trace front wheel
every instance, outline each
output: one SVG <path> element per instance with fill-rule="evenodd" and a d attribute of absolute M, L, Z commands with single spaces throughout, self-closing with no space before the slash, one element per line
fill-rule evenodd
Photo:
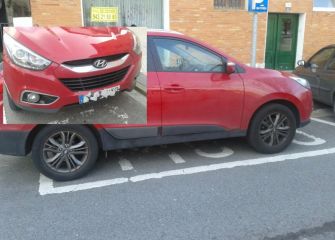
<path fill-rule="evenodd" d="M 79 125 L 51 125 L 42 129 L 37 135 L 33 143 L 32 150 L 32 158 L 34 163 L 41 173 L 50 178 L 57 181 L 67 181 L 77 179 L 87 174 L 93 167 L 98 157 L 98 144 L 95 136 L 87 127 Z"/>
<path fill-rule="evenodd" d="M 248 132 L 248 141 L 251 146 L 257 151 L 263 153 L 269 154 L 281 152 L 290 145 L 295 135 L 296 129 L 296 120 L 294 115 L 292 111 L 287 107 L 283 105 L 279 104 L 269 104 L 258 111 L 254 117 L 250 125 Z"/>

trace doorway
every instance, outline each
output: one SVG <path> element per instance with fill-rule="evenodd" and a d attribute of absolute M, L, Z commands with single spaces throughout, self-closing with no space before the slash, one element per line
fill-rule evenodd
<path fill-rule="evenodd" d="M 298 29 L 299 21 L 299 14 L 287 14 L 269 13 L 268 18 L 267 39 L 266 50 L 265 63 L 265 67 L 270 69 L 285 70 L 289 71 L 295 69 L 295 64 L 297 48 Z"/>

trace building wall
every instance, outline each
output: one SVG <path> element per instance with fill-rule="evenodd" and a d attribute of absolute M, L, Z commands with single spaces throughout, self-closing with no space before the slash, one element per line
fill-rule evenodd
<path fill-rule="evenodd" d="M 214 9 L 213 4 L 214 0 L 192 0 L 192 4 L 185 0 L 170 0 L 170 17 L 171 29 L 187 34 L 196 38 L 207 42 L 221 49 L 227 53 L 239 59 L 245 63 L 250 63 L 250 54 L 252 34 L 252 15 L 245 10 L 222 10 Z M 269 12 L 278 13 L 286 13 L 285 2 L 292 2 L 292 7 L 290 13 L 306 13 L 306 23 L 303 50 L 303 58 L 307 59 L 310 56 L 316 51 L 326 45 L 334 44 L 335 40 L 335 29 L 332 25 L 335 20 L 335 12 L 313 12 L 313 0 L 290 0 L 270 0 L 269 7 Z M 261 13 L 259 16 L 258 35 L 257 54 L 257 63 L 263 64 L 265 60 L 266 34 L 267 26 L 267 14 Z"/>
<path fill-rule="evenodd" d="M 230 10 L 214 9 L 213 4 L 214 0 L 191 0 L 174 0 L 170 0 L 170 28 L 194 37 L 217 47 L 246 63 L 250 63 L 250 56 L 252 32 L 252 14 L 244 10 Z M 322 47 L 335 42 L 335 29 L 332 23 L 335 23 L 335 12 L 313 12 L 313 0 L 270 0 L 270 12 L 285 13 L 285 2 L 291 2 L 292 6 L 291 13 L 306 13 L 306 24 L 303 48 L 303 57 L 306 59 L 313 53 Z M 42 26 L 58 25 L 65 26 L 82 26 L 81 5 L 81 0 L 31 0 L 31 7 L 33 23 Z M 257 57 L 257 62 L 263 64 L 265 60 L 265 54 L 267 23 L 267 13 L 259 14 Z"/>
<path fill-rule="evenodd" d="M 335 43 L 335 28 L 332 23 L 335 23 L 335 12 L 321 12 L 313 11 L 313 0 L 303 0 L 305 1 L 297 0 L 277 0 L 273 1 L 270 1 L 269 12 L 285 12 L 285 2 L 291 2 L 292 6 L 291 13 L 306 13 L 306 21 L 304 41 L 304 49 L 303 54 L 304 60 L 308 58 L 318 50 L 323 47 Z"/>
<path fill-rule="evenodd" d="M 82 26 L 81 5 L 81 0 L 30 0 L 33 23 L 34 24 L 42 26 Z"/>
<path fill-rule="evenodd" d="M 252 35 L 252 14 L 251 14 L 244 10 L 236 10 L 230 11 L 218 9 L 214 9 L 213 4 L 214 0 L 192 0 L 192 4 L 188 1 L 170 0 L 170 25 L 171 29 L 181 32 L 206 42 L 221 49 L 232 56 L 236 57 L 240 60 L 246 63 L 250 62 L 250 55 Z M 257 55 L 257 62 L 260 63 L 264 62 L 265 50 L 266 14 L 259 14 L 259 29 Z"/>
<path fill-rule="evenodd" d="M 304 51 L 305 60 L 322 47 L 335 43 L 335 29 L 334 25 L 335 21 L 335 12 L 329 13 L 331 12 L 314 12 L 307 17 L 306 26 L 305 38 Z"/>

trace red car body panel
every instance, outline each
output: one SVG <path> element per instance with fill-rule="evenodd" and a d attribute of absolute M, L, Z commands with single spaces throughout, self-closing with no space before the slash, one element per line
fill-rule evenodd
<path fill-rule="evenodd" d="M 293 104 L 297 108 L 300 115 L 300 121 L 305 122 L 309 120 L 313 108 L 312 95 L 311 91 L 303 87 L 289 78 L 290 74 L 267 69 L 252 68 L 242 63 L 205 43 L 181 34 L 168 32 L 149 32 L 149 36 L 154 37 L 163 37 L 184 40 L 197 44 L 217 53 L 226 58 L 228 62 L 232 62 L 242 67 L 245 71 L 242 73 L 225 74 L 209 73 L 178 73 L 164 72 L 152 73 L 151 76 L 157 74 L 158 81 L 161 85 L 162 99 L 162 125 L 197 124 L 215 124 L 230 130 L 236 129 L 247 130 L 251 119 L 256 110 L 265 104 L 272 101 L 287 101 Z M 172 84 L 176 84 L 183 88 L 187 84 L 188 91 L 193 92 L 196 101 L 188 101 L 189 94 L 183 92 L 178 94 L 165 91 L 165 88 L 169 88 Z M 195 81 L 195 79 L 201 80 L 203 81 Z M 198 93 L 201 88 L 201 94 Z M 186 113 L 188 115 L 185 120 Z"/>
<path fill-rule="evenodd" d="M 9 58 L 8 54 L 4 50 L 4 75 L 5 83 L 14 102 L 19 106 L 34 109 L 56 111 L 65 106 L 79 103 L 79 96 L 109 88 L 120 86 L 120 91 L 132 89 L 134 81 L 140 70 L 141 66 L 141 55 L 136 54 L 133 50 L 134 46 L 132 33 L 125 28 L 114 27 L 92 28 L 70 28 L 58 27 L 48 28 L 35 27 L 31 28 L 4 28 L 4 32 L 26 47 L 53 62 L 44 71 L 35 71 L 23 68 L 13 63 Z M 97 70 L 93 72 L 77 73 L 63 66 L 62 63 L 70 61 L 99 58 L 116 55 L 126 53 L 130 55 L 122 65 L 107 69 Z M 101 87 L 88 90 L 78 91 L 72 91 L 59 80 L 62 79 L 77 79 L 95 76 L 99 76 L 121 70 L 127 67 L 130 67 L 126 74 L 121 81 Z M 32 104 L 20 101 L 21 93 L 26 90 L 33 91 L 59 97 L 57 101 L 49 105 L 40 105 Z"/>
<path fill-rule="evenodd" d="M 241 63 L 219 51 L 207 45 L 196 40 L 177 33 L 155 32 L 149 32 L 148 37 L 164 37 L 181 39 L 199 44 L 225 57 L 228 61 L 233 62 L 245 70 L 241 72 L 229 74 L 223 73 L 172 73 L 152 71 L 148 70 L 147 95 L 147 124 L 133 125 L 116 125 L 112 124 L 94 125 L 94 128 L 99 130 L 117 128 L 121 129 L 144 128 L 148 128 L 153 127 L 157 128 L 157 135 L 164 136 L 164 127 L 175 126 L 196 126 L 201 125 L 218 126 L 227 131 L 240 131 L 246 134 L 251 120 L 257 110 L 269 102 L 278 101 L 285 102 L 291 104 L 297 111 L 299 119 L 298 126 L 303 125 L 309 121 L 313 107 L 311 91 L 290 78 L 288 73 L 283 73 L 271 70 L 251 68 Z M 29 132 L 39 125 L 0 125 L 1 131 L 24 131 Z M 193 81 L 196 79 L 200 81 Z"/>
<path fill-rule="evenodd" d="M 301 122 L 305 122 L 309 120 L 313 108 L 312 95 L 311 91 L 307 90 L 297 83 L 288 78 L 289 74 L 266 69 L 256 69 L 248 67 L 246 69 L 246 76 L 243 76 L 245 89 L 244 112 L 241 127 L 241 129 L 247 129 L 250 121 L 255 111 L 265 104 L 274 101 L 286 101 L 293 104 L 297 108 Z"/>
<path fill-rule="evenodd" d="M 243 81 L 239 74 L 205 73 L 189 73 L 159 72 L 157 74 L 161 85 L 162 111 L 162 124 L 171 126 L 178 125 L 213 125 L 220 126 L 228 130 L 240 129 L 243 106 L 244 92 Z"/>

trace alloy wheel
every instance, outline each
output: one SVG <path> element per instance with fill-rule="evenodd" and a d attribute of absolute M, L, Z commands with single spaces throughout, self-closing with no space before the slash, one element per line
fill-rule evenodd
<path fill-rule="evenodd" d="M 277 112 L 273 113 L 271 113 L 266 116 L 261 122 L 259 130 L 259 133 L 260 137 L 264 144 L 271 146 L 277 146 L 281 144 L 286 141 L 290 133 L 290 128 L 289 121 L 287 116 L 281 113 Z"/>
<path fill-rule="evenodd" d="M 72 131 L 61 131 L 54 134 L 48 138 L 44 144 L 43 149 L 43 159 L 48 166 L 56 172 L 65 173 L 73 172 L 77 170 L 82 167 L 87 160 L 89 153 L 88 142 L 81 136 L 77 133 Z"/>

